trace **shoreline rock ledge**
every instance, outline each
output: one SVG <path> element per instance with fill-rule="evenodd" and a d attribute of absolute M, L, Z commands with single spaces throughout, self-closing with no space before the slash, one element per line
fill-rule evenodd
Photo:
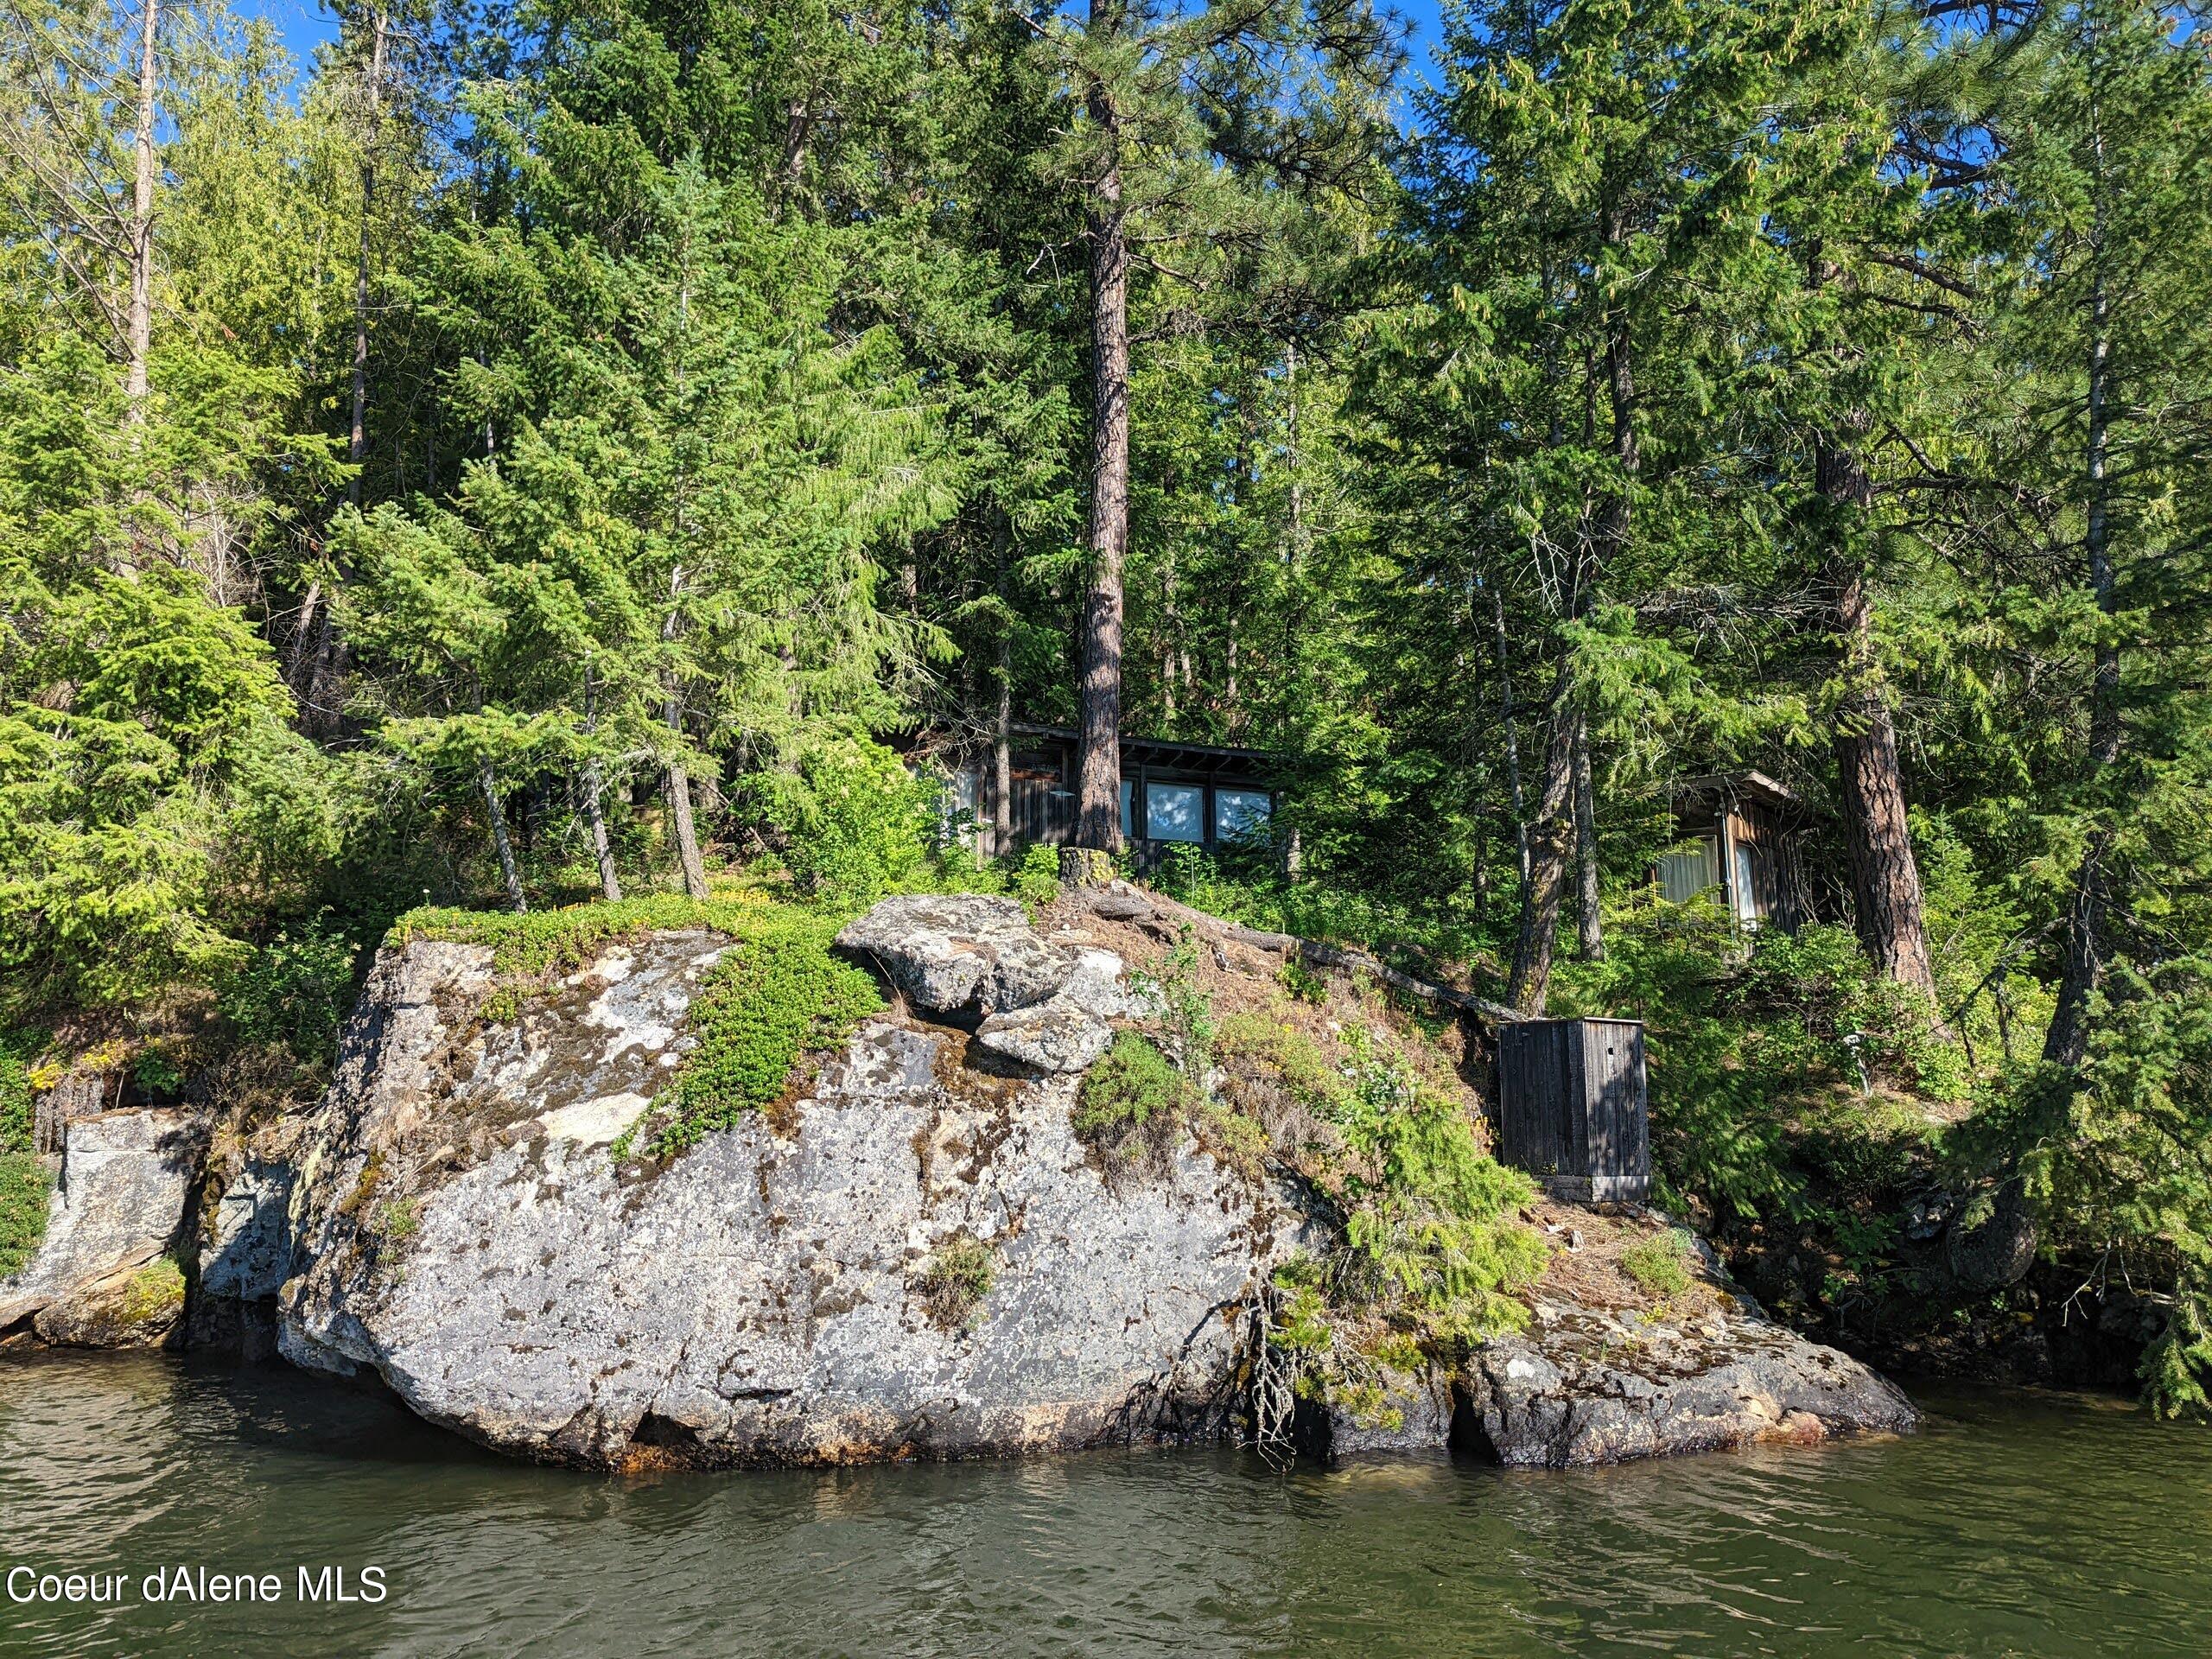
<path fill-rule="evenodd" d="M 1020 1454 L 1115 1444 L 1229 1438 L 1243 1432 L 1258 1306 L 1274 1267 L 1320 1235 L 1292 1189 L 1233 1172 L 1186 1141 L 1165 1171 L 1108 1173 L 1072 1131 L 1079 1071 L 1144 1004 L 1113 952 L 1039 936 L 1011 903 L 971 897 L 889 901 L 847 931 L 844 948 L 881 968 L 903 1006 L 865 1023 L 795 1100 L 707 1137 L 665 1166 L 617 1165 L 609 1150 L 685 1052 L 684 1014 L 728 942 L 709 932 L 662 932 L 613 948 L 505 1023 L 481 1017 L 494 981 L 486 949 L 417 940 L 380 955 L 345 1034 L 334 1085 L 271 1164 L 256 1164 L 219 1207 L 231 1294 L 274 1304 L 282 1354 L 306 1368 L 380 1379 L 423 1416 L 511 1454 L 593 1467 L 775 1465 Z M 1558 1310 L 1449 1374 L 1400 1379 L 1398 1408 L 1364 1425 L 1323 1408 L 1300 1412 L 1300 1439 L 1328 1457 L 1465 1449 L 1511 1462 L 1588 1462 L 1771 1439 L 1911 1427 L 1904 1396 L 1853 1360 L 1796 1339 L 1743 1306 L 1676 1339 L 1609 1342 L 1587 1310 Z"/>

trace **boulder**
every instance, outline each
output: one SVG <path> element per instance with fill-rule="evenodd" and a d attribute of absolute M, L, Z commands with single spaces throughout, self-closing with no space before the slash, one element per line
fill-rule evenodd
<path fill-rule="evenodd" d="M 1187 1147 L 1165 1179 L 1110 1187 L 1072 1135 L 1073 1078 L 991 1077 L 961 1065 L 962 1034 L 871 1020 L 791 1109 L 714 1134 L 654 1173 L 617 1168 L 601 1141 L 610 1098 L 645 1096 L 703 950 L 702 940 L 664 934 L 599 963 L 516 1025 L 478 1030 L 468 1000 L 440 997 L 476 970 L 418 943 L 380 958 L 300 1162 L 295 1274 L 279 1300 L 282 1351 L 302 1365 L 380 1376 L 423 1415 L 502 1449 L 584 1465 L 821 1464 L 902 1456 L 959 1457 L 1222 1432 L 1235 1399 L 1240 1310 L 1290 1248 L 1301 1220 L 1281 1192 L 1253 1186 Z M 954 1239 L 988 1263 L 956 1329 L 931 1314 L 927 1274 Z"/>
<path fill-rule="evenodd" d="M 1918 1415 L 1899 1389 L 1859 1363 L 1743 1310 L 1712 1313 L 1694 1320 L 1628 1319 L 1593 1309 L 1540 1305 L 1528 1331 L 1478 1347 L 1455 1381 L 1459 1399 L 1454 1439 L 1464 1448 L 1510 1465 L 1552 1467 L 1615 1462 L 1774 1440 L 1813 1441 L 1843 1434 L 1910 1431 Z"/>
<path fill-rule="evenodd" d="M 727 942 L 710 932 L 662 932 L 611 950 L 505 1022 L 482 1018 L 493 981 L 488 949 L 418 942 L 381 953 L 343 1040 L 334 1086 L 283 1158 L 246 1162 L 215 1211 L 209 1279 L 249 1301 L 285 1274 L 276 1304 L 281 1351 L 304 1367 L 379 1378 L 424 1417 L 512 1453 L 596 1467 L 802 1464 L 1025 1452 L 1230 1433 L 1250 1386 L 1252 1313 L 1276 1268 L 1322 1230 L 1292 1190 L 1225 1168 L 1186 1138 L 1160 1170 L 1109 1171 L 1072 1133 L 1079 1073 L 1120 1020 L 1147 1011 L 1112 953 L 1038 940 L 1005 900 L 892 900 L 847 931 L 927 1014 L 973 1014 L 976 1023 L 873 1018 L 789 1100 L 704 1137 L 673 1160 L 616 1162 L 611 1152 L 690 1046 L 684 1016 Z M 1336 1458 L 1465 1450 L 1516 1465 L 1572 1464 L 1912 1426 L 1911 1406 L 1873 1373 L 1731 1302 L 1719 1312 L 1656 1317 L 1539 1306 L 1528 1330 L 1480 1346 L 1464 1363 L 1305 1389 L 1292 1428 L 1306 1446 Z"/>
<path fill-rule="evenodd" d="M 1019 901 L 997 896 L 920 894 L 887 898 L 841 931 L 836 943 L 848 953 L 879 964 L 895 987 L 918 1010 L 943 1018 L 982 1017 L 1042 1001 L 1060 990 L 1074 973 L 1079 959 L 1073 950 L 1046 941 L 1033 930 Z"/>
<path fill-rule="evenodd" d="M 115 1110 L 68 1121 L 41 1246 L 19 1274 L 0 1281 L 0 1331 L 33 1320 L 54 1304 L 63 1305 L 44 1325 L 73 1333 L 62 1340 L 90 1341 L 104 1328 L 126 1345 L 149 1339 L 144 1319 L 115 1322 L 97 1311 L 126 1277 L 173 1248 L 207 1143 L 204 1125 L 172 1109 Z M 154 1336 L 175 1322 L 175 1307 Z"/>

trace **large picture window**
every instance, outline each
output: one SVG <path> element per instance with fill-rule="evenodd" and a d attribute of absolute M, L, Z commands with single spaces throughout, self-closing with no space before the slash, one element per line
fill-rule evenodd
<path fill-rule="evenodd" d="M 1157 840 L 1200 842 L 1204 841 L 1204 789 L 1198 785 L 1152 782 L 1146 786 L 1147 836 Z"/>
<path fill-rule="evenodd" d="M 1222 841 L 1255 839 L 1266 834 L 1273 809 L 1271 797 L 1263 791 L 1222 788 L 1215 791 L 1216 836 Z"/>

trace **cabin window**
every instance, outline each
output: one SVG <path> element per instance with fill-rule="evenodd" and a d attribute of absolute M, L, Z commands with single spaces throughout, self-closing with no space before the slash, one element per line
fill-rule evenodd
<path fill-rule="evenodd" d="M 1204 840 L 1204 789 L 1199 785 L 1148 782 L 1146 793 L 1147 830 L 1149 839 L 1198 842 Z"/>
<path fill-rule="evenodd" d="M 1135 789 L 1134 780 L 1125 777 L 1120 782 L 1120 808 L 1122 833 L 1125 839 L 1134 839 L 1137 836 L 1134 813 Z"/>
<path fill-rule="evenodd" d="M 1734 843 L 1733 899 L 1737 919 L 1746 927 L 1756 927 L 1761 918 L 1755 849 L 1750 842 L 1738 841 Z"/>
<path fill-rule="evenodd" d="M 1270 795 L 1263 791 L 1223 788 L 1216 790 L 1215 823 L 1217 839 L 1226 841 L 1236 841 L 1262 836 L 1266 831 L 1271 817 L 1272 801 Z"/>
<path fill-rule="evenodd" d="M 1685 903 L 1720 883 L 1721 874 L 1718 837 L 1711 835 L 1695 837 L 1688 848 L 1662 854 L 1657 865 L 1662 894 L 1670 902 Z"/>

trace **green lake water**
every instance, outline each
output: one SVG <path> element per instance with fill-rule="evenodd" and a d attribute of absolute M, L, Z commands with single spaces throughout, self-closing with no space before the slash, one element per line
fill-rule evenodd
<path fill-rule="evenodd" d="M 1274 1473 L 1249 1455 L 1212 1450 L 1097 1453 L 1038 1462 L 617 1479 L 502 1463 L 417 1423 L 393 1403 L 275 1368 L 232 1370 L 147 1357 L 54 1357 L 0 1363 L 0 1567 L 126 1574 L 119 1605 L 0 1603 L 0 1652 L 60 1654 L 743 1655 L 981 1656 L 1128 1654 L 1431 1656 L 1635 1655 L 2202 1656 L 2212 1652 L 2212 1435 L 2154 1421 L 2116 1401 L 1994 1392 L 1928 1392 L 1928 1429 L 1909 1440 L 1724 1454 L 1591 1471 L 1521 1473 L 1443 1461 Z M 281 1577 L 282 1602 L 148 1604 L 144 1576 L 175 1567 Z M 380 1570 L 383 1602 L 301 1602 L 299 1567 Z"/>

